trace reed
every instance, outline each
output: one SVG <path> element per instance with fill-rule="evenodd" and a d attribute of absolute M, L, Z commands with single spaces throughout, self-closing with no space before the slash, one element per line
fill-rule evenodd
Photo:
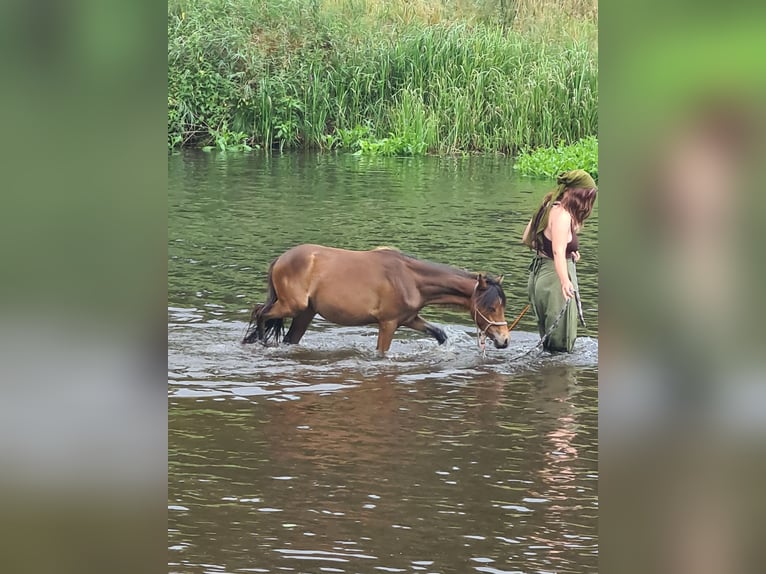
<path fill-rule="evenodd" d="M 565 15 L 558 4 L 544 0 L 516 2 L 516 14 L 510 21 L 498 11 L 487 11 L 498 2 L 431 0 L 310 0 L 170 0 L 168 12 L 168 146 L 234 146 L 270 149 L 350 149 L 357 152 L 400 154 L 482 152 L 515 153 L 519 150 L 572 143 L 597 132 L 597 62 L 595 40 L 595 14 Z M 543 24 L 557 17 L 568 23 L 555 34 Z M 566 0 L 563 5 L 591 5 L 585 0 Z"/>

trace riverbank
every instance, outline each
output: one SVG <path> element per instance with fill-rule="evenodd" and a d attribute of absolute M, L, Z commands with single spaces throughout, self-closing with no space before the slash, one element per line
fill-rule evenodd
<path fill-rule="evenodd" d="M 403 154 L 481 152 L 515 153 L 519 150 L 573 143 L 597 133 L 597 83 L 596 12 L 588 12 L 591 3 L 571 0 L 564 7 L 581 14 L 568 14 L 554 27 L 558 5 L 540 0 L 515 3 L 515 13 L 502 1 L 500 12 L 487 11 L 488 2 L 470 2 L 329 0 L 308 2 L 295 0 L 170 0 L 168 12 L 168 147 L 197 147 L 285 149 L 350 149 L 363 152 Z"/>

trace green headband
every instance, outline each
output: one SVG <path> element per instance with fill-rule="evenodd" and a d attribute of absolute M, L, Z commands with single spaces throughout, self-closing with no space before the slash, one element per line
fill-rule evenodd
<path fill-rule="evenodd" d="M 587 171 L 579 169 L 561 173 L 557 179 L 558 186 L 558 191 L 555 197 L 554 201 L 560 199 L 566 188 L 582 188 L 587 189 L 596 188 L 596 183 Z"/>

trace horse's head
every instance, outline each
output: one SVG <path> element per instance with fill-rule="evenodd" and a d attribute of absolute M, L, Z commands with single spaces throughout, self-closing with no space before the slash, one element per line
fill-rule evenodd
<path fill-rule="evenodd" d="M 496 279 L 480 273 L 477 277 L 477 283 L 471 298 L 471 313 L 480 332 L 480 340 L 486 335 L 492 340 L 496 348 L 505 348 L 509 345 L 510 334 L 505 317 L 506 298 L 501 285 L 503 277 Z"/>

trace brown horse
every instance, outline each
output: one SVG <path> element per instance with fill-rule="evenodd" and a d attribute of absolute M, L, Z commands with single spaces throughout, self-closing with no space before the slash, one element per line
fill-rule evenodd
<path fill-rule="evenodd" d="M 469 311 L 480 332 L 480 342 L 487 335 L 498 349 L 508 347 L 509 331 L 504 317 L 506 298 L 499 280 L 444 265 L 419 260 L 387 247 L 368 251 L 353 251 L 316 245 L 304 244 L 295 247 L 282 254 L 271 263 L 268 274 L 268 300 L 254 308 L 243 343 L 278 341 L 282 335 L 284 318 L 293 318 L 283 342 L 298 344 L 316 313 L 333 323 L 349 326 L 377 324 L 379 328 L 377 350 L 381 356 L 389 349 L 394 333 L 401 325 L 431 335 L 441 344 L 448 338 L 442 329 L 424 320 L 418 313 L 423 307 L 434 304 L 461 306 Z"/>

